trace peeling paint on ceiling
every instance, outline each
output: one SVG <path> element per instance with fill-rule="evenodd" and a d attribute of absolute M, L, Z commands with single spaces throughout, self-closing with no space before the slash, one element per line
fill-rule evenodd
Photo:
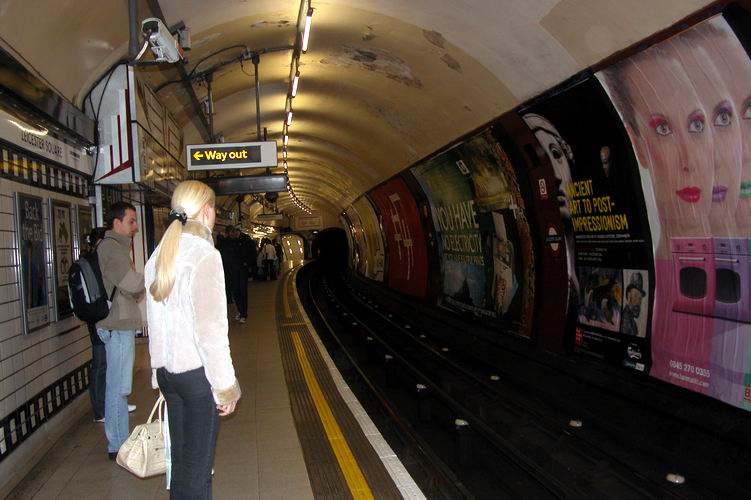
<path fill-rule="evenodd" d="M 290 25 L 290 21 L 286 19 L 281 19 L 277 21 L 267 21 L 265 20 L 254 23 L 249 26 L 252 28 L 259 28 L 273 26 L 279 28 L 286 27 Z"/>
<path fill-rule="evenodd" d="M 422 81 L 413 74 L 411 69 L 403 60 L 384 50 L 378 49 L 362 49 L 344 45 L 341 52 L 332 54 L 320 60 L 321 64 L 328 65 L 333 65 L 346 68 L 355 67 L 386 76 L 390 79 L 413 88 L 422 88 Z"/>
<path fill-rule="evenodd" d="M 370 25 L 366 26 L 366 31 L 362 36 L 362 40 L 367 42 L 372 40 L 376 38 L 376 36 L 374 32 L 374 26 Z"/>
<path fill-rule="evenodd" d="M 414 132 L 414 123 L 410 120 L 408 115 L 403 114 L 392 107 L 374 106 L 368 106 L 368 107 L 375 117 L 382 119 L 401 134 L 408 136 Z"/>
<path fill-rule="evenodd" d="M 218 32 L 214 32 L 200 39 L 192 40 L 192 48 L 198 48 L 221 36 L 224 33 Z"/>
<path fill-rule="evenodd" d="M 450 68 L 462 74 L 462 68 L 460 63 L 449 54 L 445 53 L 440 59 Z"/>
<path fill-rule="evenodd" d="M 423 34 L 426 39 L 432 44 L 440 48 L 444 48 L 446 41 L 442 34 L 436 31 L 423 30 Z"/>

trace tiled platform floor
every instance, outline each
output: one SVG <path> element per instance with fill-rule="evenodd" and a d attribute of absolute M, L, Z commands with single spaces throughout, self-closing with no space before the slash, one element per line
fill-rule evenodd
<path fill-rule="evenodd" d="M 243 326 L 231 321 L 230 336 L 232 357 L 244 395 L 233 416 L 222 418 L 216 456 L 213 492 L 215 499 L 304 499 L 313 497 L 308 476 L 292 416 L 284 375 L 276 330 L 275 289 L 283 280 L 270 282 L 249 282 L 249 322 Z M 98 499 L 133 500 L 170 498 L 162 476 L 144 480 L 136 478 L 107 458 L 103 424 L 92 423 L 92 415 L 88 414 L 72 425 L 67 436 L 59 441 L 44 458 L 7 498 L 44 500 L 49 499 L 93 500 Z M 139 407 L 131 416 L 131 427 L 145 420 L 158 394 L 150 386 L 150 373 L 147 344 L 137 344 L 133 389 L 130 401 Z M 230 316 L 234 317 L 234 308 L 230 305 Z"/>

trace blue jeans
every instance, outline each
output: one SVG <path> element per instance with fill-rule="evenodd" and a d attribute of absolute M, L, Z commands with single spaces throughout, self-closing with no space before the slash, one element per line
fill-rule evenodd
<path fill-rule="evenodd" d="M 107 364 L 105 400 L 105 431 L 108 442 L 108 453 L 117 452 L 122 444 L 129 437 L 129 422 L 127 396 L 131 393 L 135 350 L 135 331 L 98 329 L 98 335 L 105 345 Z"/>
<path fill-rule="evenodd" d="M 210 500 L 212 496 L 212 479 L 211 474 L 219 426 L 219 415 L 203 366 L 183 373 L 173 374 L 160 367 L 156 372 L 158 384 L 167 402 L 171 448 L 172 471 L 170 487 L 170 498 L 176 500 Z"/>

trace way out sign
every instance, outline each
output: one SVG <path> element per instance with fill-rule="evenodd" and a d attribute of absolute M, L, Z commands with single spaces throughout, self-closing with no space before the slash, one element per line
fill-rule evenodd
<path fill-rule="evenodd" d="M 232 143 L 187 145 L 187 167 L 188 171 L 199 170 L 234 169 L 269 167 L 277 167 L 277 149 L 275 141 L 266 141 L 262 142 Z"/>

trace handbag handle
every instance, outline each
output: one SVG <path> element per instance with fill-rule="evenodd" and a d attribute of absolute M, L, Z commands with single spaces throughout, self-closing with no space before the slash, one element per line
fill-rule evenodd
<path fill-rule="evenodd" d="M 151 411 L 151 412 L 146 423 L 151 423 L 153 419 L 154 414 L 158 411 L 158 418 L 161 422 L 162 418 L 162 405 L 167 403 L 166 402 L 163 395 L 160 391 L 160 395 Z"/>

